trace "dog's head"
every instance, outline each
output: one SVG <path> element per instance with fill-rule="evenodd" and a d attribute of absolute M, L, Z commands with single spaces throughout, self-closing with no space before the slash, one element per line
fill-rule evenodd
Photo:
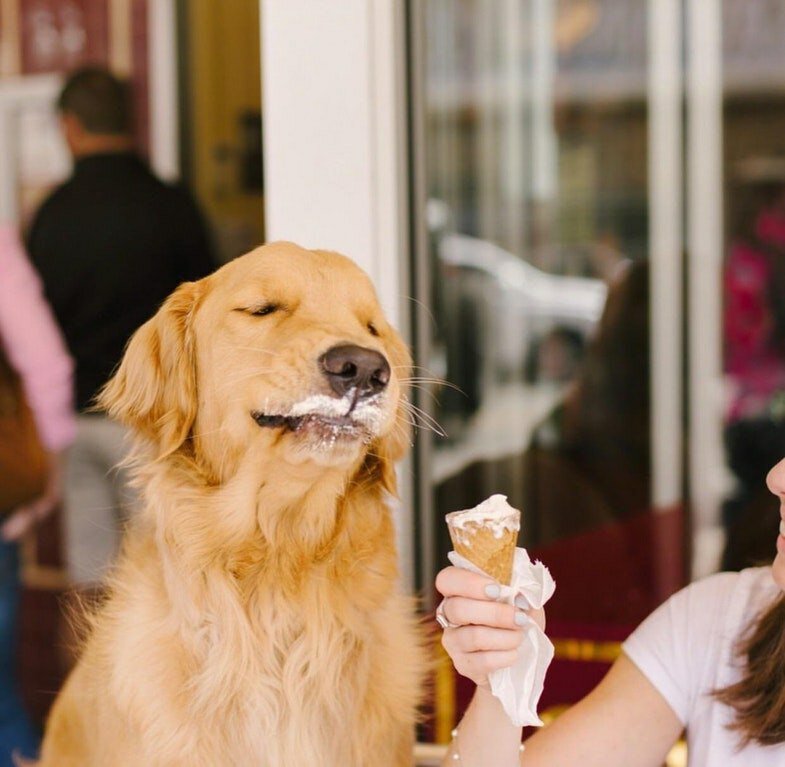
<path fill-rule="evenodd" d="M 408 441 L 402 387 L 410 365 L 408 350 L 383 315 L 370 280 L 350 259 L 332 252 L 309 251 L 289 243 L 273 243 L 235 260 L 205 279 L 180 286 L 153 317 L 132 338 L 119 369 L 100 395 L 99 405 L 151 442 L 158 460 L 179 452 L 188 452 L 215 481 L 227 480 L 245 454 L 259 447 L 292 464 L 312 463 L 322 466 L 349 466 L 366 456 L 365 466 L 393 489 L 392 462 L 401 457 Z"/>

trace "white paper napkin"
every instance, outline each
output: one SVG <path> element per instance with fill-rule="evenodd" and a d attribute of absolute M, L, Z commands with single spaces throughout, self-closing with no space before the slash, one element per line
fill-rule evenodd
<path fill-rule="evenodd" d="M 513 666 L 492 672 L 489 678 L 492 693 L 498 698 L 511 721 L 517 726 L 542 726 L 542 722 L 537 713 L 537 707 L 543 688 L 545 675 L 554 654 L 554 646 L 533 620 L 527 624 L 517 660 Z M 555 592 L 555 583 L 547 567 L 538 561 L 533 564 L 525 549 L 517 548 L 515 552 L 511 586 L 502 586 L 499 600 L 513 605 L 516 596 L 522 593 L 531 608 L 540 609 Z M 487 575 L 470 562 L 452 550 L 448 556 L 453 565 Z"/>

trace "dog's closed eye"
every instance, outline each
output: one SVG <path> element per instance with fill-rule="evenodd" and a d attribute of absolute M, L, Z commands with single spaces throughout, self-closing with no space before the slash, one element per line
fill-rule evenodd
<path fill-rule="evenodd" d="M 239 311 L 255 316 L 264 316 L 271 315 L 283 307 L 280 304 L 272 303 L 267 303 L 256 306 L 243 307 L 239 307 L 234 311 Z"/>
<path fill-rule="evenodd" d="M 264 316 L 269 315 L 277 311 L 281 307 L 274 303 L 269 303 L 254 309 L 250 312 L 255 316 Z"/>

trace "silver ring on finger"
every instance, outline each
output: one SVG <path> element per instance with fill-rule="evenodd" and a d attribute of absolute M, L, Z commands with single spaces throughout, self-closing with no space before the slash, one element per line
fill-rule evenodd
<path fill-rule="evenodd" d="M 453 623 L 445 616 L 444 607 L 448 598 L 446 596 L 438 605 L 435 612 L 435 619 L 442 629 L 455 628 L 461 625 Z"/>

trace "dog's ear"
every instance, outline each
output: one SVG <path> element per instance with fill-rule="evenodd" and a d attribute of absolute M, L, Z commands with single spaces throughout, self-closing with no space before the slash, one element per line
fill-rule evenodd
<path fill-rule="evenodd" d="M 129 342 L 122 361 L 114 375 L 101 391 L 97 400 L 98 408 L 106 410 L 109 415 L 150 440 L 156 447 L 158 457 L 163 457 L 176 451 L 188 437 L 196 415 L 196 368 L 192 316 L 202 289 L 202 282 L 183 283 L 164 303 L 156 314 L 136 331 Z"/>

